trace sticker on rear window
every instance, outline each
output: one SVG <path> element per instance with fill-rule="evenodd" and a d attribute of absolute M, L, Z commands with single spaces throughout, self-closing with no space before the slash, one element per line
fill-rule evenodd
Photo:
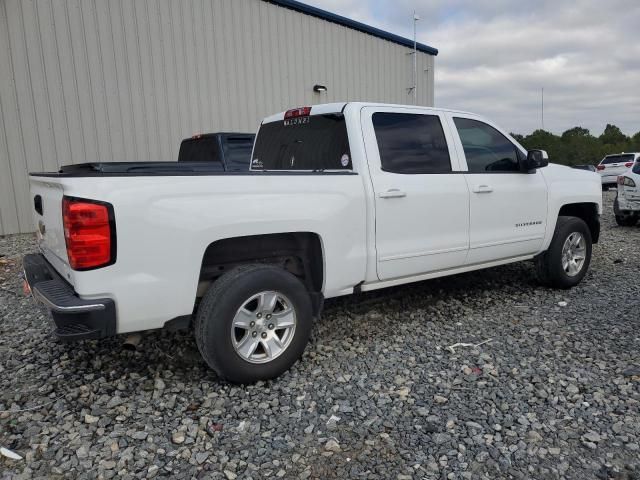
<path fill-rule="evenodd" d="M 349 164 L 349 155 L 345 154 L 343 154 L 341 158 L 341 164 L 343 167 L 347 167 Z"/>
<path fill-rule="evenodd" d="M 263 165 L 262 161 L 257 158 L 253 159 L 251 168 L 259 169 L 263 168 Z"/>

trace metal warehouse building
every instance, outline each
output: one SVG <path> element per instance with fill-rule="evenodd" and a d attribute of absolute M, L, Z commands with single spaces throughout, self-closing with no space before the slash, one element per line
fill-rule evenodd
<path fill-rule="evenodd" d="M 197 132 L 230 131 L 255 131 L 262 117 L 291 107 L 341 100 L 363 100 L 413 104 L 413 45 L 412 41 L 292 0 L 0 0 L 0 234 L 32 231 L 32 203 L 29 197 L 27 172 L 57 170 L 60 165 L 93 161 L 176 160 L 180 140 Z M 417 104 L 433 106 L 434 48 L 417 43 Z M 314 92 L 314 85 L 325 85 L 327 92 Z"/>

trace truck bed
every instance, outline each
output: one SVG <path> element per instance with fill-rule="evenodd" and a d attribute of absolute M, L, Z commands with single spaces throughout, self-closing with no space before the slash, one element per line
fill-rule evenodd
<path fill-rule="evenodd" d="M 267 170 L 225 171 L 220 163 L 208 162 L 95 162 L 63 166 L 56 172 L 32 172 L 28 174 L 32 177 L 67 178 L 98 177 L 130 177 L 153 176 L 199 176 L 214 175 L 237 176 L 265 176 L 270 175 L 281 176 L 340 175 L 356 175 L 350 171 L 289 171 Z"/>

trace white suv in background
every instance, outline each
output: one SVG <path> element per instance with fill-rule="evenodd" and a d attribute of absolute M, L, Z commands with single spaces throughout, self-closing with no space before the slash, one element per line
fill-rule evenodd
<path fill-rule="evenodd" d="M 616 221 L 620 226 L 634 226 L 640 218 L 640 161 L 636 161 L 631 170 L 618 177 L 617 182 L 617 195 L 614 204 L 614 210 Z"/>
<path fill-rule="evenodd" d="M 618 175 L 621 175 L 634 165 L 634 163 L 640 160 L 640 153 L 636 152 L 631 152 L 627 153 L 614 154 L 605 156 L 597 166 L 597 170 L 601 177 L 602 185 L 605 190 L 609 187 L 616 187 Z"/>

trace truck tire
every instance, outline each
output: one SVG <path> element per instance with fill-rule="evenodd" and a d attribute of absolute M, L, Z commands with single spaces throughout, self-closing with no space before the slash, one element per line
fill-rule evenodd
<path fill-rule="evenodd" d="M 537 271 L 539 280 L 543 285 L 556 288 L 567 289 L 579 284 L 588 271 L 592 252 L 592 238 L 589 228 L 583 220 L 577 217 L 559 216 L 549 249 L 537 258 Z"/>
<path fill-rule="evenodd" d="M 312 327 L 312 306 L 310 297 L 304 285 L 297 277 L 281 268 L 269 265 L 253 264 L 241 266 L 229 271 L 213 283 L 205 294 L 199 306 L 195 322 L 195 337 L 198 348 L 204 360 L 220 377 L 233 383 L 245 384 L 275 378 L 290 368 L 301 356 L 308 342 Z"/>

